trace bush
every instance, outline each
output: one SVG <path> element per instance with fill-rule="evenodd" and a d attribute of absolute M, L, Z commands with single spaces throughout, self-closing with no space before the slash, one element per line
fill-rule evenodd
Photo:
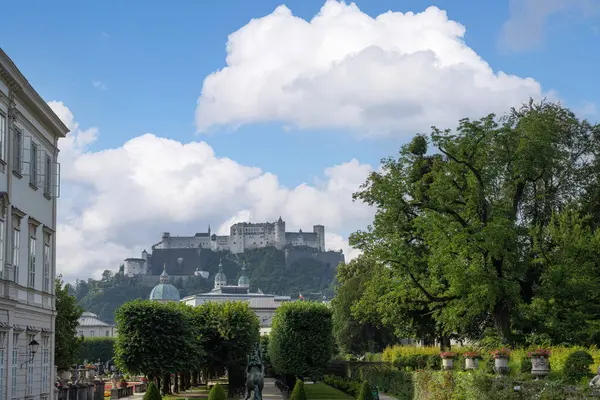
<path fill-rule="evenodd" d="M 294 388 L 290 397 L 289 400 L 307 400 L 303 381 L 299 379 L 297 379 Z"/>
<path fill-rule="evenodd" d="M 364 380 L 361 386 L 360 393 L 358 397 L 358 400 L 373 400 L 373 398 L 371 388 L 368 382 Z"/>
<path fill-rule="evenodd" d="M 354 398 L 358 397 L 361 389 L 361 385 L 359 381 L 347 378 L 343 378 L 331 375 L 326 375 L 323 380 L 324 383 L 341 391 L 348 394 Z"/>
<path fill-rule="evenodd" d="M 225 392 L 223 388 L 220 384 L 217 383 L 210 391 L 209 393 L 208 400 L 227 400 L 227 397 Z"/>
<path fill-rule="evenodd" d="M 153 382 L 149 382 L 146 392 L 143 397 L 143 400 L 162 400 L 159 390 Z"/>
<path fill-rule="evenodd" d="M 593 358 L 588 352 L 580 350 L 575 352 L 571 354 L 567 357 L 563 371 L 565 378 L 571 382 L 578 382 L 582 380 L 582 379 L 591 376 L 590 367 L 594 362 Z"/>
<path fill-rule="evenodd" d="M 272 364 L 278 374 L 289 374 L 299 377 L 321 378 L 325 373 L 333 353 L 334 341 L 332 330 L 332 313 L 328 306 L 315 302 L 288 302 L 282 304 L 277 310 L 272 325 L 268 347 L 268 354 Z"/>

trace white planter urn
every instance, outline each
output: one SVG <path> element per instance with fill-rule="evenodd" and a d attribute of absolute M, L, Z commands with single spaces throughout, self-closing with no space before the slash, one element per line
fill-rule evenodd
<path fill-rule="evenodd" d="M 479 360 L 476 358 L 467 357 L 466 359 L 465 357 L 465 369 L 468 370 L 474 370 L 478 369 L 479 365 Z"/>
<path fill-rule="evenodd" d="M 453 368 L 453 358 L 442 358 L 442 366 L 444 370 L 452 370 Z"/>
<path fill-rule="evenodd" d="M 494 362 L 495 366 L 495 371 L 499 374 L 504 375 L 508 374 L 509 370 L 508 363 L 508 358 L 502 357 L 497 357 L 499 358 L 495 358 Z"/>
<path fill-rule="evenodd" d="M 531 360 L 532 368 L 531 373 L 537 377 L 546 377 L 549 373 L 549 361 L 547 357 L 532 357 Z"/>

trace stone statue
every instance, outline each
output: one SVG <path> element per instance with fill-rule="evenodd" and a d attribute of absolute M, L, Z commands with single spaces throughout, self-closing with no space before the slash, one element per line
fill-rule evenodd
<path fill-rule="evenodd" d="M 262 396 L 262 392 L 264 385 L 264 366 L 263 366 L 260 348 L 260 344 L 257 342 L 252 354 L 248 356 L 246 373 L 247 372 L 246 384 L 247 396 L 245 400 L 263 400 Z"/>
<path fill-rule="evenodd" d="M 597 370 L 597 374 L 589 383 L 589 387 L 593 389 L 600 389 L 600 368 L 599 366 Z"/>

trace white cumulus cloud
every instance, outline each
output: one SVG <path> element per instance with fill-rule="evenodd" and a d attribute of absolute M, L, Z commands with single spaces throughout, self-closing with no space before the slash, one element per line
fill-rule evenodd
<path fill-rule="evenodd" d="M 364 13 L 354 4 L 328 0 L 317 15 L 309 21 L 297 17 L 284 5 L 278 7 L 270 15 L 252 20 L 228 37 L 226 66 L 205 78 L 196 109 L 196 128 L 201 132 L 216 126 L 236 127 L 245 124 L 274 121 L 300 128 L 346 128 L 374 135 L 389 134 L 410 134 L 427 129 L 433 124 L 449 127 L 465 116 L 479 117 L 490 112 L 501 112 L 532 97 L 540 99 L 544 94 L 538 81 L 496 71 L 464 42 L 465 26 L 449 19 L 445 11 L 432 6 L 420 13 L 387 12 L 374 18 Z"/>
<path fill-rule="evenodd" d="M 142 250 L 159 241 L 162 231 L 169 231 L 174 235 L 190 235 L 207 229 L 211 223 L 214 231 L 226 233 L 231 224 L 238 221 L 275 221 L 280 215 L 285 219 L 288 230 L 311 230 L 314 224 L 326 225 L 326 247 L 335 250 L 343 249 L 349 259 L 356 256 L 357 252 L 348 247 L 347 234 L 364 227 L 372 220 L 373 210 L 364 204 L 352 202 L 351 195 L 372 171 L 370 166 L 353 159 L 345 163 L 327 168 L 320 179 L 293 187 L 284 187 L 275 175 L 215 154 L 212 148 L 205 142 L 182 143 L 148 133 L 129 140 L 121 147 L 93 152 L 88 147 L 98 137 L 98 128 L 82 129 L 67 106 L 60 102 L 49 102 L 52 108 L 72 131 L 59 142 L 61 162 L 63 166 L 62 193 L 59 202 L 59 224 L 57 230 L 57 270 L 68 280 L 97 276 L 106 268 L 114 269 L 126 257 L 139 256 Z"/>

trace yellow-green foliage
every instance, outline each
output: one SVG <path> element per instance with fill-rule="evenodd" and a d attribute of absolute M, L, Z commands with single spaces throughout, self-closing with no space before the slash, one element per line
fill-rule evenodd
<path fill-rule="evenodd" d="M 591 371 L 595 373 L 600 363 L 600 350 L 594 346 L 588 348 L 580 346 L 574 346 L 570 347 L 564 346 L 553 346 L 549 348 L 551 352 L 550 361 L 550 368 L 553 373 L 559 373 L 563 370 L 567 357 L 576 351 L 583 350 L 589 352 L 592 356 L 594 360 L 594 364 L 590 367 Z M 400 357 L 415 355 L 438 355 L 440 352 L 439 347 L 429 346 L 420 347 L 407 345 L 403 346 L 397 345 L 385 349 L 382 355 L 382 361 L 392 363 Z M 512 374 L 518 374 L 520 371 L 521 360 L 527 357 L 529 352 L 538 348 L 533 346 L 525 349 L 515 349 L 511 351 L 511 356 L 509 362 L 509 366 Z M 485 369 L 485 360 L 489 358 L 489 352 L 481 349 L 481 354 L 484 358 L 484 361 L 480 362 L 480 369 Z M 467 349 L 453 346 L 452 351 L 460 356 Z"/>

